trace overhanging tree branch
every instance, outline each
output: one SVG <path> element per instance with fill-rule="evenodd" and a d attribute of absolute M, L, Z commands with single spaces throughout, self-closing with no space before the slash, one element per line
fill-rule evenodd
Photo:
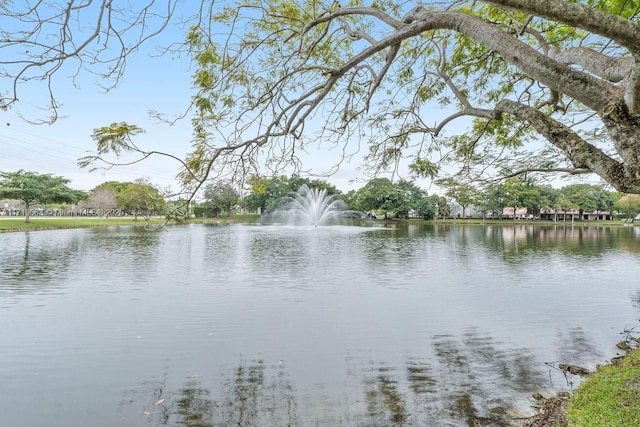
<path fill-rule="evenodd" d="M 533 139 L 535 132 L 547 138 L 550 146 L 559 147 L 576 168 L 593 170 L 619 189 L 640 193 L 640 75 L 637 62 L 640 52 L 640 26 L 634 22 L 638 7 L 628 2 L 615 9 L 608 4 L 554 0 L 493 0 L 469 2 L 432 3 L 409 10 L 387 3 L 370 7 L 341 7 L 320 1 L 298 2 L 291 0 L 243 0 L 238 8 L 201 0 L 192 20 L 182 21 L 189 29 L 187 44 L 197 70 L 194 79 L 194 149 L 183 162 L 183 178 L 198 187 L 208 175 L 274 165 L 299 167 L 299 154 L 309 142 L 324 147 L 358 146 L 366 141 L 382 161 L 402 159 L 411 149 L 413 158 L 422 160 L 431 153 L 419 139 L 431 132 L 445 156 L 457 155 L 466 169 L 471 158 L 491 168 L 493 156 L 516 151 Z M 14 20 L 28 29 L 21 32 L 0 28 L 0 74 L 15 86 L 5 102 L 15 102 L 20 84 L 37 79 L 38 63 L 46 64 L 41 72 L 56 110 L 51 77 L 71 61 L 76 76 L 88 64 L 96 74 L 119 81 L 129 55 L 171 21 L 180 0 L 148 0 L 143 4 L 117 8 L 118 0 L 97 2 L 67 3 L 46 9 L 40 1 L 31 10 L 13 9 L 14 3 L 2 4 Z M 446 135 L 442 128 L 463 115 L 475 117 L 468 130 L 454 129 L 455 135 Z M 78 32 L 74 24 L 89 15 L 94 25 Z M 50 45 L 42 44 L 53 27 L 61 31 Z M 425 125 L 425 118 L 434 116 L 442 109 L 434 124 Z M 22 45 L 37 50 L 29 53 L 20 50 Z"/>
<path fill-rule="evenodd" d="M 622 163 L 612 158 L 598 148 L 582 139 L 579 135 L 568 127 L 552 119 L 538 110 L 519 103 L 503 99 L 496 107 L 500 111 L 511 114 L 531 124 L 539 134 L 543 136 L 552 144 L 561 150 L 577 169 L 588 169 L 609 180 L 616 182 L 624 181 L 625 170 Z M 618 185 L 619 191 L 628 191 L 633 188 L 627 188 L 622 185 Z"/>
<path fill-rule="evenodd" d="M 609 104 L 619 96 L 619 89 L 603 81 L 553 60 L 513 37 L 508 33 L 493 25 L 466 13 L 453 11 L 440 12 L 417 8 L 412 14 L 410 22 L 399 28 L 396 32 L 381 40 L 378 44 L 363 50 L 348 60 L 335 74 L 340 74 L 378 52 L 402 41 L 410 39 L 429 31 L 447 29 L 467 35 L 489 49 L 497 52 L 510 63 L 532 78 L 556 90 L 560 90 L 564 93 L 597 110 Z M 361 8 L 343 8 L 338 10 L 340 16 L 362 13 Z M 331 16 L 323 19 L 323 21 L 331 20 Z"/>
<path fill-rule="evenodd" d="M 604 79 L 614 83 L 618 83 L 629 77 L 635 61 L 631 58 L 624 58 L 608 56 L 583 47 L 576 47 L 567 49 L 562 51 L 556 48 L 549 49 L 549 57 L 561 63 L 569 65 L 578 65 L 588 71 Z"/>
<path fill-rule="evenodd" d="M 591 169 L 579 168 L 524 168 L 511 173 L 501 175 L 496 181 L 501 181 L 507 179 L 524 175 L 531 173 L 543 173 L 547 174 L 563 173 L 571 175 L 579 175 L 592 173 Z"/>
<path fill-rule="evenodd" d="M 486 3 L 507 7 L 517 11 L 531 14 L 566 24 L 573 27 L 584 29 L 617 42 L 621 46 L 628 48 L 632 53 L 640 53 L 640 27 L 632 22 L 614 14 L 605 12 L 585 5 L 579 2 L 570 2 L 562 0 L 486 0 Z"/>

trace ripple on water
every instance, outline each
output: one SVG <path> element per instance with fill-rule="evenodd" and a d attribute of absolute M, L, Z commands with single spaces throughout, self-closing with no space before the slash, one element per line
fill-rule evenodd
<path fill-rule="evenodd" d="M 544 362 L 564 361 L 592 366 L 613 355 L 618 332 L 638 318 L 640 288 L 635 281 L 639 242 L 636 237 L 601 231 L 597 234 L 512 227 L 394 226 L 395 228 L 242 226 L 176 226 L 155 234 L 129 228 L 0 234 L 0 310 L 3 344 L 0 348 L 0 377 L 12 393 L 0 401 L 0 412 L 10 425 L 38 425 L 49 418 L 66 425 L 91 425 L 96 418 L 108 424 L 179 424 L 191 419 L 219 425 L 267 420 L 303 425 L 467 425 L 469 418 L 482 422 L 492 414 L 503 414 L 510 404 L 527 409 L 531 392 L 543 388 L 553 391 L 568 387 Z"/>

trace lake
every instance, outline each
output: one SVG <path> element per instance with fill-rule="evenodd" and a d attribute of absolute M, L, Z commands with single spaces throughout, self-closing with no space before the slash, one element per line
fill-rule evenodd
<path fill-rule="evenodd" d="M 548 394 L 575 388 L 580 379 L 557 370 L 559 362 L 592 368 L 616 355 L 623 331 L 638 327 L 640 304 L 640 227 L 493 225 L 413 224 L 372 226 L 293 227 L 269 225 L 177 225 L 158 232 L 122 227 L 8 233 L 0 234 L 0 415 L 5 426 L 263 426 L 508 425 L 511 412 L 532 416 L 533 392 Z"/>

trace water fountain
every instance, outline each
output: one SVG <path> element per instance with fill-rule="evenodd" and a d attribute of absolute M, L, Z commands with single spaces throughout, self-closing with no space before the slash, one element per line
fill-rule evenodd
<path fill-rule="evenodd" d="M 277 207 L 273 212 L 268 215 L 268 222 L 284 223 L 294 225 L 308 225 L 316 227 L 331 224 L 335 222 L 334 220 L 340 218 L 355 218 L 366 217 L 361 212 L 348 210 L 346 204 L 337 196 L 333 194 L 328 194 L 326 189 L 310 188 L 306 185 L 302 185 L 297 192 L 292 193 L 278 200 Z"/>

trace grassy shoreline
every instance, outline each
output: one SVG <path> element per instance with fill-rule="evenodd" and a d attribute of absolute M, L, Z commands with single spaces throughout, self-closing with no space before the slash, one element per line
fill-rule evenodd
<path fill-rule="evenodd" d="M 164 218 L 153 218 L 146 220 L 140 218 L 136 221 L 131 217 L 115 217 L 107 219 L 101 218 L 73 217 L 32 217 L 30 223 L 25 223 L 24 217 L 0 217 L 0 232 L 27 231 L 96 227 L 119 226 L 127 225 L 132 226 L 159 225 L 164 223 Z M 387 220 L 379 219 L 373 221 L 380 222 L 390 222 L 399 224 L 406 223 L 424 223 L 438 225 L 502 225 L 506 226 L 519 225 L 560 226 L 625 226 L 636 225 L 617 220 L 611 221 L 576 221 L 556 222 L 544 220 L 512 220 L 508 219 L 498 220 L 485 220 L 478 218 L 466 218 L 464 219 L 449 219 L 427 220 L 415 219 L 403 220 L 391 219 Z M 230 223 L 256 223 L 259 219 L 260 215 L 235 215 L 231 217 L 203 218 L 195 218 L 179 223 L 170 220 L 169 224 L 185 224 L 202 223 L 207 224 Z"/>
<path fill-rule="evenodd" d="M 0 233 L 5 232 L 14 232 L 65 229 L 118 226 L 136 226 L 140 227 L 161 225 L 166 221 L 162 218 L 156 217 L 146 220 L 140 216 L 137 221 L 130 217 L 118 217 L 106 219 L 102 218 L 72 217 L 31 217 L 31 222 L 25 223 L 24 217 L 0 218 Z M 182 223 L 177 223 L 171 220 L 168 224 L 212 223 L 249 223 L 254 222 L 260 217 L 256 215 L 239 215 L 228 218 L 224 217 L 216 218 L 191 219 Z"/>
<path fill-rule="evenodd" d="M 597 371 L 580 383 L 575 392 L 570 399 L 566 412 L 566 416 L 570 426 L 601 426 L 616 427 L 640 425 L 640 351 L 637 347 L 628 351 L 623 358 L 609 365 L 599 367 Z"/>
<path fill-rule="evenodd" d="M 609 364 L 598 366 L 597 370 L 581 382 L 572 394 L 566 393 L 560 393 L 544 400 L 539 407 L 539 414 L 525 420 L 522 424 L 515 424 L 524 427 L 628 427 L 640 425 L 640 350 L 637 346 L 627 351 L 623 357 L 614 359 Z"/>
<path fill-rule="evenodd" d="M 24 217 L 19 218 L 6 218 L 0 219 L 0 233 L 5 232 L 33 231 L 65 229 L 97 227 L 120 226 L 126 225 L 129 226 L 161 225 L 163 221 L 159 219 L 150 219 L 148 222 L 141 218 L 136 221 L 132 218 L 116 218 L 112 219 L 86 218 L 58 218 L 48 217 L 42 218 L 40 217 L 32 218 L 30 223 L 25 223 Z"/>

